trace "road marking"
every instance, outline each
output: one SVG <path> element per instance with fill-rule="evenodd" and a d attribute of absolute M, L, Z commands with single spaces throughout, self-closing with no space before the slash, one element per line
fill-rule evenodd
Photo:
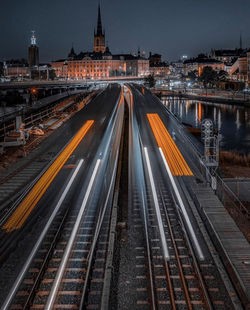
<path fill-rule="evenodd" d="M 180 151 L 164 125 L 161 119 L 158 114 L 154 113 L 151 114 L 147 114 L 147 117 L 156 140 L 158 145 L 162 150 L 170 168 L 171 173 L 175 176 L 180 176 L 185 175 L 189 176 L 193 175 L 193 174 Z"/>
<path fill-rule="evenodd" d="M 165 260 L 169 260 L 170 259 L 167 243 L 163 226 L 162 217 L 161 219 L 160 209 L 157 197 L 156 189 L 153 177 L 151 166 L 148 154 L 147 148 L 145 147 L 144 146 L 144 151 L 147 165 L 149 176 L 151 186 L 153 197 L 156 213 L 160 235 L 162 246 L 164 257 Z"/>
<path fill-rule="evenodd" d="M 60 284 L 65 270 L 66 264 L 70 256 L 74 241 L 78 231 L 82 217 L 84 212 L 95 180 L 101 160 L 99 159 L 98 159 L 91 177 L 90 181 L 88 185 L 87 190 L 85 195 L 79 212 L 68 243 L 66 249 L 65 249 L 63 257 L 56 275 L 56 277 L 49 295 L 45 308 L 45 310 L 49 310 L 54 308 L 53 307 L 59 286 Z"/>
<path fill-rule="evenodd" d="M 66 187 L 61 196 L 59 200 L 44 229 L 36 243 L 31 253 L 22 269 L 17 278 L 6 299 L 4 304 L 1 309 L 1 310 L 5 310 L 9 309 L 9 307 L 12 301 L 12 299 L 15 295 L 22 281 L 30 266 L 30 265 L 34 258 L 38 250 L 41 245 L 43 240 L 49 229 L 51 224 L 60 208 L 75 179 L 84 161 L 81 159 L 78 164 Z"/>
<path fill-rule="evenodd" d="M 67 145 L 47 170 L 32 188 L 25 198 L 22 201 L 17 208 L 6 222 L 2 227 L 3 230 L 4 228 L 7 232 L 11 232 L 16 229 L 20 229 L 29 216 L 32 211 L 38 202 L 42 197 L 54 179 L 68 159 L 80 143 L 95 121 L 89 119 L 76 134 Z"/>
<path fill-rule="evenodd" d="M 202 251 L 196 236 L 191 223 L 185 207 L 174 179 L 170 170 L 170 168 L 168 164 L 161 148 L 159 146 L 159 150 L 165 166 L 169 177 L 173 188 L 180 207 L 186 223 L 188 227 L 188 229 L 190 233 L 195 246 L 200 260 L 204 260 L 205 259 Z"/>

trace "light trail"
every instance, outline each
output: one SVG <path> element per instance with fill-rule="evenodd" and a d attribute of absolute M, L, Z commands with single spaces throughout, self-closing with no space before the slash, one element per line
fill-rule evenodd
<path fill-rule="evenodd" d="M 151 114 L 146 114 L 155 138 L 158 145 L 161 148 L 170 168 L 172 175 L 176 176 L 180 176 L 184 175 L 189 176 L 193 175 L 193 174 L 180 151 L 164 125 L 158 114 L 155 113 Z"/>
<path fill-rule="evenodd" d="M 188 215 L 182 199 L 171 172 L 168 164 L 163 153 L 162 149 L 159 146 L 159 150 L 166 169 L 171 183 L 175 193 L 175 195 L 177 199 L 183 215 L 189 231 L 193 241 L 198 254 L 200 260 L 202 261 L 205 259 L 201 248 L 198 241 Z"/>
<path fill-rule="evenodd" d="M 146 160 L 147 166 L 150 182 L 155 207 L 157 219 L 160 235 L 162 246 L 164 257 L 164 259 L 168 261 L 170 258 L 169 252 L 168 250 L 167 243 L 164 230 L 162 219 L 160 211 L 159 203 L 157 197 L 156 189 L 153 176 L 150 162 L 147 149 L 148 148 L 144 147 L 144 151 Z"/>
<path fill-rule="evenodd" d="M 49 310 L 53 309 L 53 306 L 57 295 L 58 289 L 62 279 L 68 259 L 71 253 L 75 238 L 77 234 L 87 203 L 96 177 L 101 160 L 99 158 L 97 161 L 93 172 L 89 183 L 87 188 L 86 193 L 82 202 L 81 207 L 79 212 L 68 243 L 58 270 L 51 290 L 45 308 L 45 310 Z"/>
<path fill-rule="evenodd" d="M 29 216 L 32 211 L 44 194 L 54 179 L 68 159 L 80 143 L 91 127 L 95 121 L 91 120 L 88 120 L 71 140 L 68 144 L 62 151 L 47 170 L 41 177 L 22 201 L 17 208 L 6 222 L 2 227 L 3 230 L 4 228 L 7 232 L 11 232 L 16 229 L 20 229 Z"/>
<path fill-rule="evenodd" d="M 38 250 L 41 245 L 43 240 L 49 229 L 51 224 L 60 208 L 73 183 L 84 161 L 85 160 L 81 159 L 78 164 L 66 187 L 63 192 L 58 202 L 45 227 L 35 245 L 30 255 L 26 261 L 26 262 L 18 276 L 6 299 L 4 304 L 1 309 L 1 310 L 5 310 L 9 309 L 10 303 L 11 305 L 12 300 L 16 293 L 22 281 L 30 266 L 30 265 L 34 258 Z"/>

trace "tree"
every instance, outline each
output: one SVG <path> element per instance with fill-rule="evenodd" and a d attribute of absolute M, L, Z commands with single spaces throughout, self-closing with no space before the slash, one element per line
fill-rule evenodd
<path fill-rule="evenodd" d="M 227 81 L 228 77 L 228 72 L 224 71 L 225 70 L 220 70 L 217 74 L 217 80 L 220 81 Z"/>
<path fill-rule="evenodd" d="M 152 74 L 148 75 L 148 76 L 144 78 L 144 83 L 145 85 L 150 87 L 151 88 L 155 86 L 156 82 L 154 75 L 150 75 Z"/>
<path fill-rule="evenodd" d="M 4 63 L 0 62 L 0 76 L 3 76 L 4 75 L 3 64 Z"/>
<path fill-rule="evenodd" d="M 207 66 L 205 67 L 204 67 L 202 72 L 199 78 L 203 83 L 204 87 L 207 87 L 207 85 L 212 83 L 213 82 L 217 80 L 217 75 L 216 71 L 212 69 L 212 67 Z"/>
<path fill-rule="evenodd" d="M 188 72 L 188 75 L 187 75 L 189 79 L 195 81 L 198 75 L 198 71 L 196 70 L 195 70 Z"/>
<path fill-rule="evenodd" d="M 54 69 L 50 69 L 52 70 L 49 70 L 49 78 L 50 80 L 54 80 L 56 78 L 56 74 Z"/>

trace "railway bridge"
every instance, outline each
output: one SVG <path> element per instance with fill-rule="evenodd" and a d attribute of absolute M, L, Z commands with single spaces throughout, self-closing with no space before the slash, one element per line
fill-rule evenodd
<path fill-rule="evenodd" d="M 1 309 L 200 309 L 250 309 L 250 245 L 232 217 L 232 213 L 249 224 L 249 211 L 233 194 L 218 176 L 210 171 L 204 163 L 200 144 L 185 129 L 156 96 L 144 87 L 130 83 L 110 84 L 97 92 L 86 104 L 76 111 L 33 150 L 1 174 L 0 191 L 2 197 L 0 211 L 0 299 Z"/>

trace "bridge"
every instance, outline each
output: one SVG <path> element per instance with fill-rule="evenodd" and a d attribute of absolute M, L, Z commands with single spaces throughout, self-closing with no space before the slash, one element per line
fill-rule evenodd
<path fill-rule="evenodd" d="M 140 85 L 125 82 L 125 85 L 111 84 L 99 91 L 81 108 L 51 134 L 34 150 L 3 173 L 0 182 L 1 203 L 0 218 L 0 265 L 1 309 L 205 309 L 246 309 L 250 307 L 250 244 L 230 215 L 233 213 L 249 224 L 249 212 L 217 175 L 208 169 L 203 160 L 201 146 L 151 92 Z"/>
<path fill-rule="evenodd" d="M 0 90 L 15 89 L 19 90 L 21 89 L 25 89 L 33 87 L 36 87 L 42 89 L 50 89 L 57 88 L 61 89 L 70 88 L 81 88 L 93 85 L 100 84 L 108 84 L 112 82 L 118 82 L 116 81 L 123 82 L 141 82 L 143 79 L 140 77 L 123 76 L 119 77 L 113 77 L 98 79 L 97 80 L 91 79 L 82 80 L 82 79 L 77 80 L 69 79 L 57 80 L 51 81 L 53 80 L 45 81 L 41 80 L 33 81 L 11 82 L 0 83 Z"/>

